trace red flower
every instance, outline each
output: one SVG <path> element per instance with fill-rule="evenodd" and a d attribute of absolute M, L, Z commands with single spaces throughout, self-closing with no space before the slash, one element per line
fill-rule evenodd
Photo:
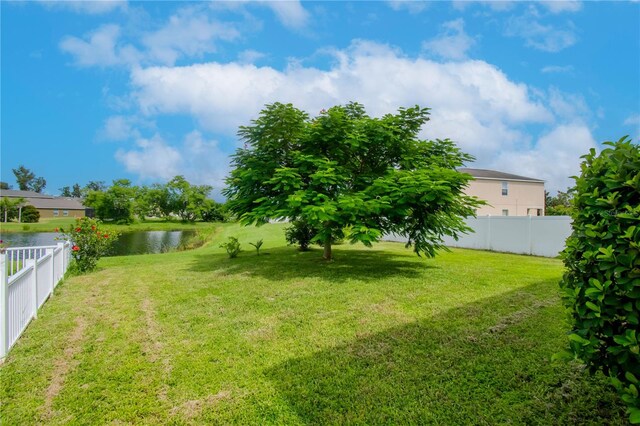
<path fill-rule="evenodd" d="M 57 232 L 55 233 L 59 232 L 59 228 L 55 228 L 54 231 L 55 232 Z"/>
<path fill-rule="evenodd" d="M 108 234 L 104 234 L 103 236 L 104 238 L 108 238 L 109 237 Z"/>
<path fill-rule="evenodd" d="M 91 228 L 92 230 L 96 230 L 96 229 L 95 225 L 92 225 Z"/>
<path fill-rule="evenodd" d="M 76 232 L 80 232 L 81 230 L 81 228 L 79 227 L 75 229 Z"/>
<path fill-rule="evenodd" d="M 72 248 L 73 251 L 78 251 L 81 249 L 76 245 L 75 244 Z"/>

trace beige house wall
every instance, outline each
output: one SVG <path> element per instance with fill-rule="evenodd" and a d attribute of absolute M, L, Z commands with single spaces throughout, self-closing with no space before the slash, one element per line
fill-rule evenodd
<path fill-rule="evenodd" d="M 59 218 L 68 217 L 79 218 L 85 216 L 85 210 L 72 210 L 74 209 L 65 210 L 69 213 L 65 216 L 64 213 L 64 209 L 58 209 L 58 216 L 54 215 L 54 209 L 37 209 L 40 213 L 40 218 Z"/>
<path fill-rule="evenodd" d="M 488 205 L 478 208 L 477 212 L 477 216 L 483 216 L 487 215 L 498 216 L 503 215 L 503 210 L 508 210 L 508 216 L 525 216 L 530 215 L 534 216 L 538 215 L 544 215 L 545 197 L 544 182 L 511 181 L 497 180 L 482 178 L 477 178 L 471 181 L 466 191 L 467 195 L 475 196 L 488 202 Z M 502 182 L 507 182 L 508 188 L 508 195 L 502 195 Z"/>

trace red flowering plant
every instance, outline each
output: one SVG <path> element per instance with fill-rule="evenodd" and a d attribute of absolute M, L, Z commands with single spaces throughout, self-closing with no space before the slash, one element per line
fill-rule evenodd
<path fill-rule="evenodd" d="M 85 217 L 76 219 L 75 223 L 66 229 L 62 228 L 56 230 L 63 234 L 63 239 L 71 241 L 72 247 L 71 253 L 76 265 L 78 272 L 83 273 L 94 271 L 101 256 L 106 255 L 111 245 L 119 236 L 118 232 L 101 230 L 99 224 L 96 220 Z"/>

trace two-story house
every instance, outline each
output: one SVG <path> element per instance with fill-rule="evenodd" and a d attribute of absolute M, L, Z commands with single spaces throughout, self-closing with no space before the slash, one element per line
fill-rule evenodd
<path fill-rule="evenodd" d="M 488 204 L 477 209 L 477 216 L 491 215 L 514 216 L 545 216 L 545 189 L 543 180 L 490 170 L 467 168 L 460 168 L 458 171 L 472 175 L 474 180 L 469 183 L 466 194 L 485 200 Z"/>

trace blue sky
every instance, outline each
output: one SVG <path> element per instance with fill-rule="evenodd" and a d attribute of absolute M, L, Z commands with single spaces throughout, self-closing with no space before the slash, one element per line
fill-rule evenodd
<path fill-rule="evenodd" d="M 16 186 L 11 169 L 22 164 L 47 180 L 46 192 L 58 195 L 60 186 L 127 178 L 138 184 L 165 182 L 179 173 L 194 183 L 213 185 L 218 194 L 229 170 L 228 157 L 238 146 L 237 126 L 248 124 L 267 102 L 290 102 L 313 115 L 332 105 L 358 100 L 375 116 L 417 104 L 431 108 L 431 121 L 423 128 L 423 138 L 450 138 L 478 159 L 471 167 L 495 169 L 547 180 L 547 190 L 565 189 L 579 169 L 579 156 L 603 142 L 629 134 L 637 143 L 640 136 L 640 3 L 636 2 L 355 2 L 65 2 L 1 2 L 1 180 Z"/>

